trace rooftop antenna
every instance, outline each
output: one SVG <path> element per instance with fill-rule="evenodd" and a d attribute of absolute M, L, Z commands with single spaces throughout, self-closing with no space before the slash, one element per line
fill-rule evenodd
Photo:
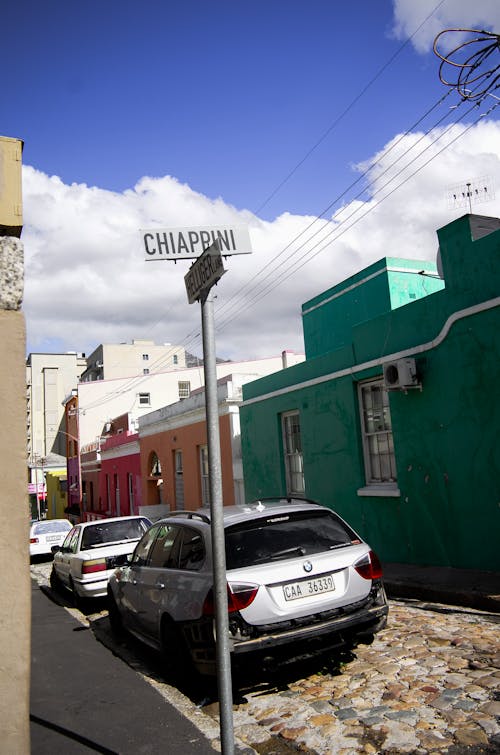
<path fill-rule="evenodd" d="M 464 207 L 468 207 L 469 213 L 472 214 L 472 205 L 476 204 L 491 201 L 495 198 L 495 193 L 492 181 L 488 175 L 483 177 L 468 181 L 448 187 L 446 191 L 447 203 L 449 209 L 456 209 Z"/>

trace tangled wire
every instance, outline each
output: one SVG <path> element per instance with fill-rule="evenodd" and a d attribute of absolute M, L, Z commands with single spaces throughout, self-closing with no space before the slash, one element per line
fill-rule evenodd
<path fill-rule="evenodd" d="M 456 88 L 462 99 L 477 100 L 500 86 L 500 61 L 493 67 L 488 59 L 495 51 L 500 52 L 500 35 L 482 30 L 468 29 L 448 29 L 439 33 L 434 40 L 434 52 L 442 61 L 439 68 L 439 78 L 443 84 Z M 467 38 L 445 55 L 438 50 L 443 37 L 448 40 L 452 36 L 455 42 L 457 33 L 460 39 Z M 470 39 L 467 35 L 478 35 Z M 448 76 L 454 79 L 448 81 Z"/>

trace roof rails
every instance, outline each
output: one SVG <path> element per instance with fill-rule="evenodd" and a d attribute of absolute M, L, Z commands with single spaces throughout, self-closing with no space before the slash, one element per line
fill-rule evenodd
<path fill-rule="evenodd" d="M 168 518 L 177 516 L 181 516 L 185 518 L 191 519 L 196 518 L 210 525 L 210 518 L 208 515 L 201 513 L 197 511 L 185 510 L 175 510 L 177 511 L 172 511 L 164 518 Z"/>
<path fill-rule="evenodd" d="M 318 502 L 304 497 L 293 495 L 277 495 L 275 496 L 263 497 L 250 501 L 247 505 L 276 501 L 281 502 L 285 502 L 290 503 L 294 502 L 306 503 L 319 506 L 323 506 Z"/>

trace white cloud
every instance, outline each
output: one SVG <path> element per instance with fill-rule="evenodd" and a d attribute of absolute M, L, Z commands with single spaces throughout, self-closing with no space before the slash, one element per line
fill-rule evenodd
<path fill-rule="evenodd" d="M 315 218 L 285 214 L 268 223 L 247 212 L 202 195 L 171 177 L 143 177 L 135 187 L 120 194 L 84 185 L 67 185 L 26 165 L 23 170 L 25 274 L 25 306 L 30 350 L 75 350 L 89 352 L 100 343 L 129 341 L 133 338 L 154 338 L 156 342 L 184 343 L 193 352 L 201 355 L 200 305 L 188 305 L 183 278 L 188 269 L 189 261 L 146 263 L 138 230 L 160 224 L 169 227 L 248 223 L 254 254 L 234 256 L 225 261 L 228 271 L 217 287 L 216 323 L 218 356 L 238 359 L 278 354 L 284 349 L 303 350 L 300 310 L 304 302 L 386 255 L 434 261 L 437 247 L 436 229 L 469 210 L 448 208 L 445 195 L 447 187 L 488 175 L 497 191 L 500 174 L 500 123 L 486 120 L 471 128 L 457 125 L 445 138 L 460 137 L 439 155 L 439 143 L 427 151 L 425 159 L 435 154 L 433 161 L 411 177 L 423 158 L 395 180 L 397 184 L 409 179 L 381 203 L 377 203 L 393 186 L 383 187 L 389 173 L 382 173 L 398 154 L 411 156 L 410 148 L 420 137 L 419 148 L 431 143 L 440 131 L 424 137 L 413 133 L 400 139 L 389 154 L 385 149 L 375 156 L 378 166 L 368 171 L 367 201 L 360 199 L 330 220 L 309 227 Z M 479 214 L 500 216 L 500 198 L 472 208 Z M 322 232 L 307 242 L 318 228 Z"/>
<path fill-rule="evenodd" d="M 407 39 L 413 35 L 412 44 L 419 53 L 426 53 L 432 49 L 434 39 L 441 31 L 452 28 L 479 29 L 500 33 L 500 3 L 496 0 L 476 0 L 472 2 L 468 0 L 445 0 L 440 4 L 435 0 L 394 0 L 394 33 L 398 39 Z M 432 13 L 432 15 L 417 33 L 416 31 L 427 16 Z"/>

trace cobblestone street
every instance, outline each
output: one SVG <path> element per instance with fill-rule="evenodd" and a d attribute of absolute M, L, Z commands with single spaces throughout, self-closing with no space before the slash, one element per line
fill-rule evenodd
<path fill-rule="evenodd" d="M 392 755 L 399 753 L 447 753 L 454 755 L 469 753 L 500 753 L 500 615 L 435 604 L 390 601 L 389 626 L 376 637 L 372 645 L 358 647 L 354 654 L 331 666 L 292 666 L 283 673 L 253 675 L 253 679 L 239 684 L 234 703 L 234 734 L 240 744 L 267 755 L 297 751 L 322 755 L 353 755 L 357 753 Z M 168 699 L 179 693 L 161 680 L 148 657 L 131 660 L 130 649 L 113 647 L 105 611 L 80 618 L 94 630 L 94 634 L 147 679 Z M 218 719 L 218 703 L 184 701 L 184 714 L 199 720 L 202 710 L 207 732 Z M 41 585 L 46 585 L 50 564 L 32 566 L 32 573 Z"/>
<path fill-rule="evenodd" d="M 234 713 L 235 729 L 239 738 L 252 745 L 265 741 L 270 733 L 302 750 L 334 755 L 349 755 L 353 753 L 417 753 L 500 752 L 500 618 L 439 606 L 439 610 L 428 610 L 406 604 L 391 602 L 388 628 L 379 634 L 371 646 L 359 646 L 355 659 L 342 666 L 336 675 L 326 672 L 289 682 L 286 689 L 263 694 L 261 690 L 245 694 L 246 702 L 237 705 Z"/>

